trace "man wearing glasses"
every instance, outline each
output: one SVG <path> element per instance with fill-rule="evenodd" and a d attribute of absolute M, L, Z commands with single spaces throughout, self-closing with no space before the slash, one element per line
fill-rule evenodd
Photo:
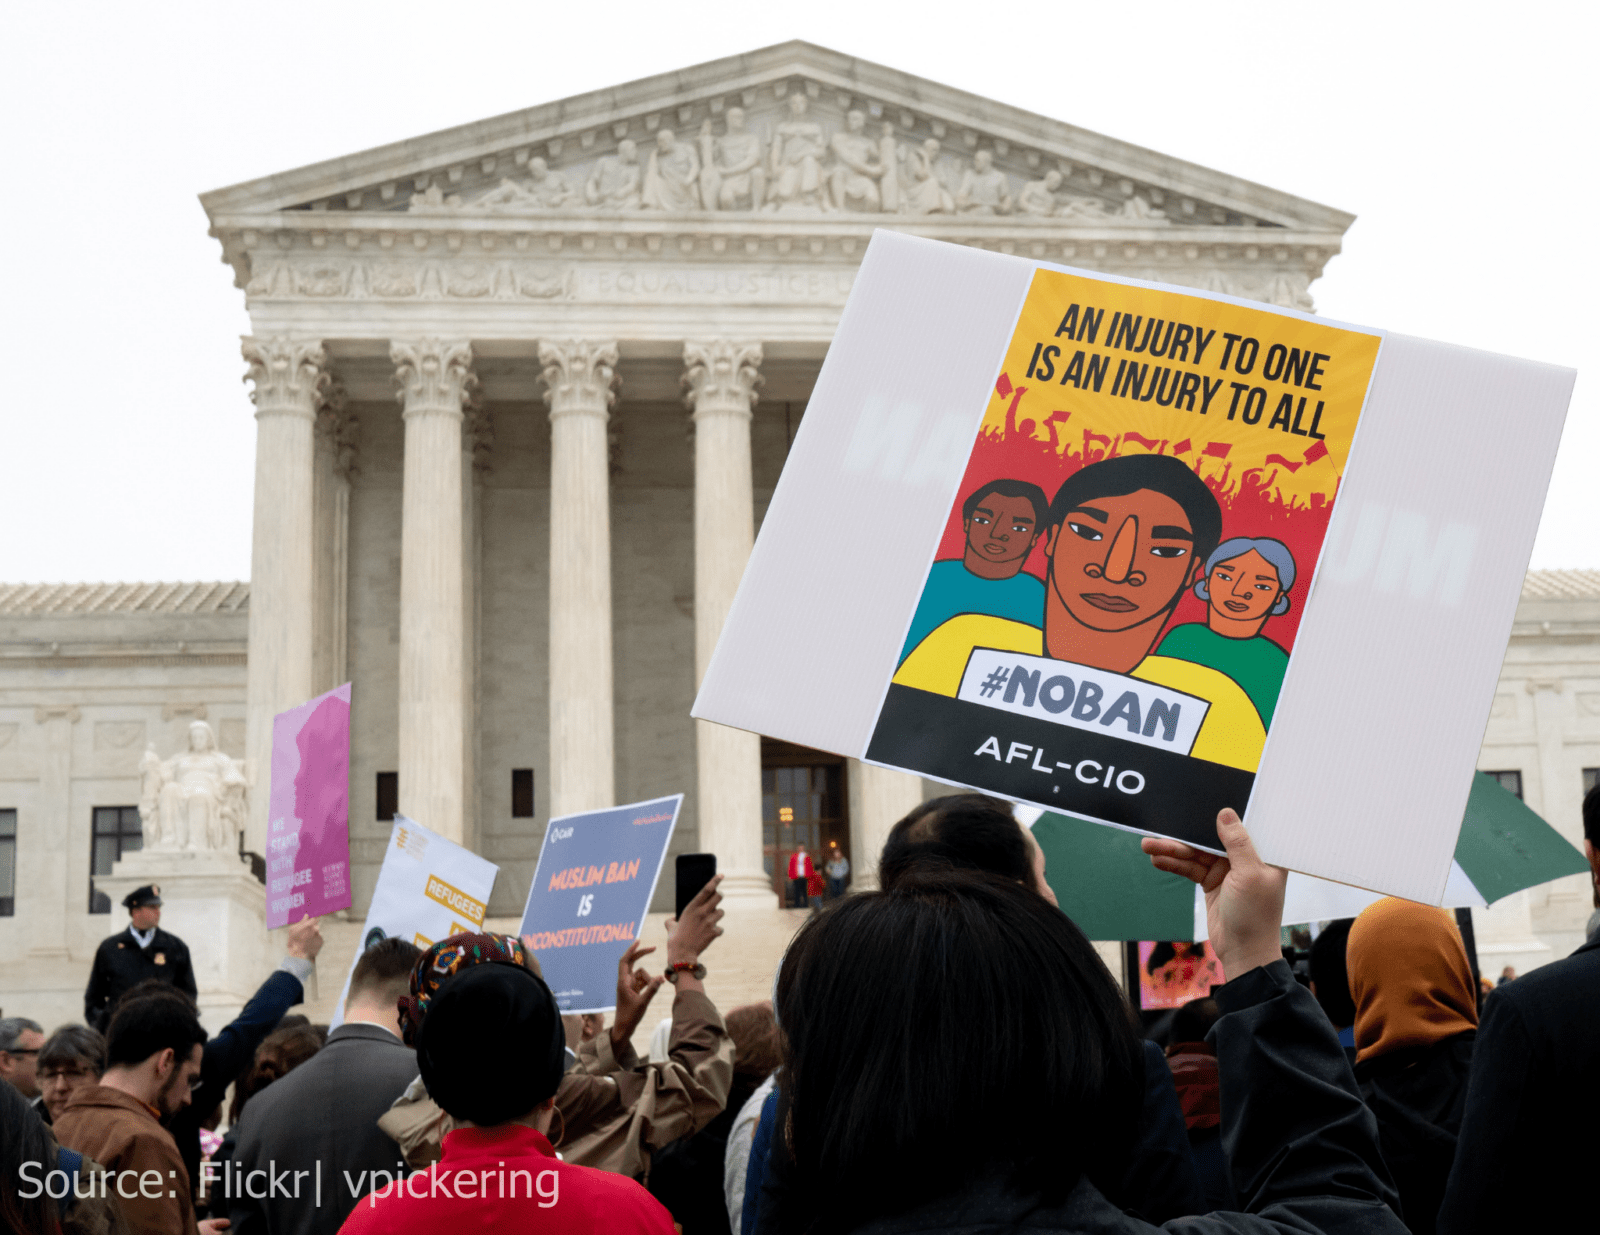
<path fill-rule="evenodd" d="M 37 1059 L 45 1040 L 41 1025 L 29 1019 L 20 1017 L 0 1017 L 0 1078 L 9 1083 L 38 1110 L 41 1090 L 37 1078 Z"/>
<path fill-rule="evenodd" d="M 107 1066 L 98 1084 L 79 1088 L 54 1124 L 59 1144 L 90 1157 L 113 1174 L 107 1190 L 115 1187 L 131 1231 L 194 1235 L 197 1230 L 188 1171 L 173 1136 L 160 1124 L 190 1104 L 192 1087 L 199 1083 L 206 1032 L 186 1001 L 162 993 L 123 1001 L 112 1016 L 107 1037 Z M 208 1221 L 197 1228 L 204 1235 L 219 1229 Z"/>

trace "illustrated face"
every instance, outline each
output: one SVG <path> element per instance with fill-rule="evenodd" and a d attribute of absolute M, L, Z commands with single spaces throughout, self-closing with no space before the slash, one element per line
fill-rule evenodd
<path fill-rule="evenodd" d="M 992 165 L 992 155 L 986 150 L 980 150 L 974 156 L 974 166 L 980 172 L 985 172 L 989 171 Z"/>
<path fill-rule="evenodd" d="M 1192 569 L 1193 531 L 1187 514 L 1173 498 L 1147 488 L 1128 495 L 1093 498 L 1067 512 L 1063 523 L 1049 530 L 1050 584 L 1072 617 L 1084 626 L 1103 632 L 1130 629 L 1168 610 L 1186 584 Z"/>
<path fill-rule="evenodd" d="M 992 563 L 1003 563 L 1026 558 L 1039 532 L 1033 504 L 1025 497 L 1012 497 L 990 492 L 980 499 L 970 518 L 965 521 L 968 547 L 975 553 Z"/>
<path fill-rule="evenodd" d="M 1238 621 L 1246 621 L 1265 618 L 1283 591 L 1277 571 L 1258 551 L 1252 549 L 1240 556 L 1214 565 L 1206 583 L 1210 595 L 1209 604 L 1220 616 Z"/>

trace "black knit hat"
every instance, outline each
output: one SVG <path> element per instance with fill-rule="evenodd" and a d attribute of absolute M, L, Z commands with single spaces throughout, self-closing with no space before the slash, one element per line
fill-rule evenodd
<path fill-rule="evenodd" d="M 433 1100 L 451 1116 L 482 1126 L 499 1125 L 526 1115 L 555 1094 L 565 1069 L 565 1037 L 556 1001 L 544 981 L 521 966 L 500 961 L 471 967 L 449 979 L 432 1000 L 417 1036 L 417 1059 L 422 1079 Z"/>

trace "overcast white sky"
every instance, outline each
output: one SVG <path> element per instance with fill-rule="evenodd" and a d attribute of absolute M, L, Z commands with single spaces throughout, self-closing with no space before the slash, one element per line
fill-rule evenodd
<path fill-rule="evenodd" d="M 1312 290 L 1322 314 L 1578 368 L 1581 372 L 1533 561 L 1536 567 L 1600 567 L 1599 402 L 1593 373 L 1597 260 L 1593 6 L 1432 4 L 1066 3 L 879 5 L 812 0 L 782 4 L 299 3 L 235 4 L 36 5 L 9 11 L 0 104 L 11 182 L 2 199 L 5 289 L 0 326 L 0 581 L 248 578 L 254 429 L 237 342 L 248 321 L 196 198 L 202 191 L 662 71 L 799 37 L 1357 213 L 1343 251 Z"/>

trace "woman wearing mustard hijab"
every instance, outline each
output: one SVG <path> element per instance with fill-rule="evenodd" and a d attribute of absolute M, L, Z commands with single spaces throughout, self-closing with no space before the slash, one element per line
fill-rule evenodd
<path fill-rule="evenodd" d="M 1415 1235 L 1432 1235 L 1455 1153 L 1478 1019 L 1474 985 L 1466 952 L 1456 924 L 1448 911 L 1390 897 L 1368 907 L 1351 927 L 1347 949 L 1349 983 L 1355 1007 L 1356 1077 L 1366 1102 L 1378 1120 L 1382 1150 L 1401 1196 L 1402 1217 Z"/>

